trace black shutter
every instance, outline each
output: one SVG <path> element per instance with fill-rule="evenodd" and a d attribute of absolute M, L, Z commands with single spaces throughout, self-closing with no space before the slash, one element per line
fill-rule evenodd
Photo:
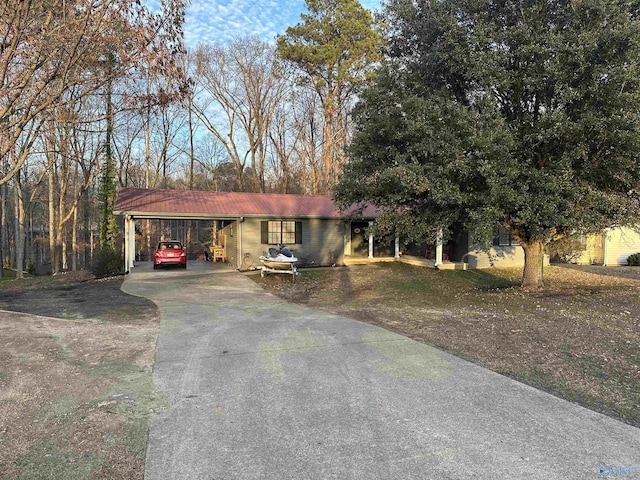
<path fill-rule="evenodd" d="M 269 243 L 268 228 L 268 221 L 262 221 L 261 224 L 261 243 L 263 244 L 267 244 Z"/>
<path fill-rule="evenodd" d="M 295 243 L 298 244 L 302 244 L 302 222 L 295 221 Z"/>

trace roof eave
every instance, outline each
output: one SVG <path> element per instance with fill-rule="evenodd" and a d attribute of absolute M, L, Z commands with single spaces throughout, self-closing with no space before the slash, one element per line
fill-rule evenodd
<path fill-rule="evenodd" d="M 140 219 L 166 219 L 221 220 L 233 220 L 241 218 L 275 218 L 310 219 L 333 220 L 346 220 L 346 216 L 307 215 L 288 215 L 266 214 L 208 214 L 153 212 L 131 211 L 125 210 L 113 210 L 114 215 L 123 216 L 129 216 Z M 374 218 L 363 217 L 362 220 L 374 220 Z"/>

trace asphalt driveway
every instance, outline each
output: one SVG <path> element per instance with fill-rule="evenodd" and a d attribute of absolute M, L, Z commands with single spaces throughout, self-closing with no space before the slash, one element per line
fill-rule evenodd
<path fill-rule="evenodd" d="M 581 479 L 609 477 L 640 478 L 640 430 L 532 388 L 425 345 L 368 324 L 287 303 L 266 292 L 242 274 L 189 265 L 187 271 L 154 271 L 142 265 L 127 277 L 122 290 L 153 300 L 161 310 L 161 328 L 153 379 L 170 399 L 172 407 L 156 416 L 149 431 L 146 470 L 146 479 L 469 479 Z"/>

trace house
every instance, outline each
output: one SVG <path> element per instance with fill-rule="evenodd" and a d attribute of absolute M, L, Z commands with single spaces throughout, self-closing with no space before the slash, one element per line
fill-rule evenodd
<path fill-rule="evenodd" d="M 640 231 L 626 227 L 616 227 L 605 230 L 602 234 L 592 235 L 582 239 L 583 245 L 583 251 L 573 259 L 573 263 L 588 265 L 618 266 L 627 264 L 627 259 L 629 255 L 640 252 Z M 465 262 L 470 269 L 479 268 L 486 268 L 492 265 L 499 267 L 521 267 L 524 263 L 524 251 L 515 239 L 504 228 L 500 227 L 499 235 L 495 238 L 489 254 L 473 244 L 473 238 L 471 234 L 464 234 L 462 242 L 460 238 L 453 240 L 454 244 L 463 244 L 458 249 L 458 254 L 449 255 L 451 260 Z M 549 257 L 545 255 L 545 264 L 549 264 Z"/>
<path fill-rule="evenodd" d="M 584 250 L 581 255 L 575 258 L 574 262 L 578 264 L 584 264 L 612 266 L 626 265 L 628 256 L 640 252 L 640 231 L 627 227 L 613 227 L 605 230 L 602 234 L 592 235 L 584 239 Z"/>
<path fill-rule="evenodd" d="M 219 223 L 218 239 L 224 239 L 223 259 L 238 269 L 259 263 L 259 258 L 270 246 L 284 244 L 293 250 L 301 265 L 340 265 L 374 261 L 388 261 L 401 260 L 405 262 L 441 268 L 475 268 L 524 266 L 524 253 L 522 248 L 502 227 L 489 254 L 474 243 L 472 234 L 463 233 L 445 243 L 435 242 L 403 251 L 398 238 L 388 241 L 372 237 L 367 230 L 377 217 L 377 211 L 371 207 L 341 213 L 330 196 L 259 193 L 187 191 L 154 189 L 122 188 L 118 193 L 114 213 L 124 218 L 125 270 L 132 268 L 140 248 L 140 238 L 136 244 L 136 222 L 143 220 L 190 220 L 213 221 Z M 171 230 L 166 234 L 185 243 L 186 228 L 181 230 Z"/>
<path fill-rule="evenodd" d="M 453 236 L 442 245 L 442 257 L 439 268 L 447 268 L 480 269 L 494 267 L 524 267 L 524 251 L 516 239 L 512 237 L 506 229 L 500 226 L 497 235 L 488 251 L 476 242 L 471 232 L 461 232 Z M 437 250 L 435 245 L 424 244 L 420 245 L 409 245 L 405 252 L 411 256 L 418 256 L 437 261 L 436 256 Z M 545 256 L 545 264 L 549 264 L 549 257 Z"/>
<path fill-rule="evenodd" d="M 258 259 L 271 245 L 286 244 L 304 265 L 340 265 L 345 263 L 345 257 L 360 256 L 371 258 L 390 255 L 390 247 L 376 246 L 376 240 L 366 234 L 366 228 L 376 217 L 375 209 L 369 207 L 359 212 L 357 218 L 347 220 L 347 214 L 342 214 L 329 196 L 227 192 L 181 191 L 175 190 L 124 188 L 118 191 L 114 214 L 124 217 L 125 266 L 127 271 L 133 266 L 139 246 L 136 242 L 136 222 L 143 220 L 199 220 L 220 222 L 220 233 L 224 237 L 225 259 L 237 269 L 247 265 L 249 259 L 252 264 L 258 264 Z M 177 238 L 185 243 L 184 238 Z"/>

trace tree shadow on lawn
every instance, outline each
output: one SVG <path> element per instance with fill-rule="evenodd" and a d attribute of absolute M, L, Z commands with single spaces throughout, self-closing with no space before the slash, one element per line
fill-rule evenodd
<path fill-rule="evenodd" d="M 489 270 L 477 269 L 461 271 L 451 272 L 459 274 L 481 291 L 488 291 L 508 288 L 519 287 L 521 284 L 521 269 L 518 270 L 519 273 L 508 271 L 499 272 L 503 275 L 507 274 L 507 276 L 503 276 L 494 274 Z"/>
<path fill-rule="evenodd" d="M 113 322 L 124 321 L 128 323 L 145 322 L 148 315 L 155 315 L 156 306 L 149 300 L 127 294 L 121 290 L 122 278 L 99 281 L 86 281 L 42 288 L 15 290 L 0 290 L 0 309 L 43 316 L 67 319 L 98 319 Z"/>

